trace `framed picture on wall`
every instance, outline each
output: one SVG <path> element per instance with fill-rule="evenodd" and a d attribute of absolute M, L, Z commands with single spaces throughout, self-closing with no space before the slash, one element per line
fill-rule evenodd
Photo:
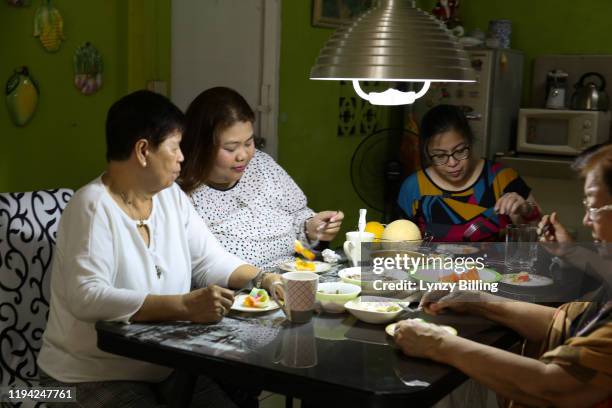
<path fill-rule="evenodd" d="M 371 7 L 377 0 L 313 0 L 312 25 L 318 27 L 323 27 L 336 28 L 351 22 L 356 17 Z"/>

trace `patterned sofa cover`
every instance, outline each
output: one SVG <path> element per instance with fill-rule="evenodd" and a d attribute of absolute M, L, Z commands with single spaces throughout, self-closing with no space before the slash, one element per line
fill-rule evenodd
<path fill-rule="evenodd" d="M 71 189 L 57 189 L 22 193 L 0 193 L 0 372 L 0 387 L 15 386 L 35 386 L 38 373 L 36 362 L 48 316 L 50 276 L 51 262 L 60 216 L 73 194 Z"/>

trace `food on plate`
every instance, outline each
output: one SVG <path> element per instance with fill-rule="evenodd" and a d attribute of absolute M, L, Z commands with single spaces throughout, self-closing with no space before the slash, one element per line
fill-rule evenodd
<path fill-rule="evenodd" d="M 321 254 L 323 258 L 324 262 L 333 264 L 339 262 L 341 258 L 336 252 L 328 248 L 329 249 L 324 249 Z"/>
<path fill-rule="evenodd" d="M 384 313 L 393 312 L 399 312 L 402 308 L 398 304 L 390 302 L 355 302 L 353 305 L 354 308 L 361 310 L 373 312 L 380 312 Z"/>
<path fill-rule="evenodd" d="M 346 276 L 347 280 L 348 279 L 360 281 L 361 279 L 361 273 L 352 273 L 347 275 Z"/>
<path fill-rule="evenodd" d="M 382 239 L 386 241 L 413 241 L 422 239 L 421 233 L 417 225 L 412 222 L 408 220 L 396 220 L 389 224 L 384 230 L 382 234 Z"/>
<path fill-rule="evenodd" d="M 253 288 L 249 294 L 245 297 L 242 305 L 246 307 L 257 308 L 265 308 L 269 306 L 270 300 L 268 293 L 265 289 L 261 289 Z"/>
<path fill-rule="evenodd" d="M 316 264 L 313 262 L 307 261 L 300 258 L 295 258 L 295 269 L 298 271 L 315 271 L 316 269 Z"/>
<path fill-rule="evenodd" d="M 374 234 L 374 242 L 379 242 L 385 229 L 384 225 L 379 222 L 375 221 L 369 221 L 368 223 L 367 221 L 365 228 L 365 232 L 368 232 Z"/>
<path fill-rule="evenodd" d="M 313 261 L 316 257 L 314 253 L 310 250 L 305 247 L 299 240 L 295 240 L 294 243 L 294 251 L 310 261 Z"/>
<path fill-rule="evenodd" d="M 482 280 L 476 268 L 472 268 L 467 271 L 463 273 L 459 273 L 452 272 L 448 275 L 443 276 L 439 278 L 439 282 L 448 282 L 455 283 L 461 281 L 461 280 L 466 281 L 475 281 Z"/>
<path fill-rule="evenodd" d="M 333 291 L 329 290 L 324 290 L 320 289 L 319 288 L 318 293 L 327 294 L 340 294 L 340 291 L 337 289 Z"/>
<path fill-rule="evenodd" d="M 527 282 L 531 280 L 531 279 L 528 272 L 519 272 L 521 273 L 514 274 L 511 279 L 512 282 L 515 283 Z"/>

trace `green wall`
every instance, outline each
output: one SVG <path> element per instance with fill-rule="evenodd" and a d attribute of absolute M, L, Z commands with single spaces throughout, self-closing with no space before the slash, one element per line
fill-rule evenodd
<path fill-rule="evenodd" d="M 528 105 L 530 96 L 533 57 L 546 54 L 612 54 L 610 17 L 612 13 L 612 2 L 608 0 L 591 0 L 580 2 L 549 0 L 516 0 L 510 1 L 492 0 L 468 0 L 461 2 L 460 15 L 468 32 L 476 27 L 487 33 L 489 21 L 495 19 L 508 19 L 512 21 L 511 47 L 522 51 L 525 57 L 523 105 Z M 416 3 L 427 12 L 431 10 L 436 1 L 430 0 L 421 0 Z"/>
<path fill-rule="evenodd" d="M 34 13 L 41 0 L 34 0 L 29 8 L 16 8 L 9 6 L 6 1 L 0 2 L 0 22 L 4 35 L 0 36 L 0 80 L 3 86 L 16 67 L 27 65 L 32 75 L 39 83 L 40 93 L 38 108 L 32 120 L 27 126 L 20 128 L 13 125 L 4 105 L 0 110 L 0 191 L 25 191 L 44 188 L 66 187 L 77 188 L 101 173 L 104 167 L 104 120 L 109 106 L 128 91 L 145 87 L 146 79 L 159 78 L 169 80 L 170 54 L 169 50 L 170 0 L 89 0 L 85 1 L 67 0 L 55 0 L 54 4 L 63 16 L 65 41 L 57 53 L 48 53 L 41 46 L 39 40 L 32 35 Z M 94 95 L 82 96 L 73 84 L 72 56 L 75 49 L 88 40 L 101 52 L 104 59 L 103 87 Z M 156 28 L 160 16 L 164 24 Z"/>
<path fill-rule="evenodd" d="M 364 205 L 351 187 L 349 171 L 351 155 L 362 138 L 336 136 L 339 88 L 338 83 L 323 81 L 312 81 L 308 79 L 309 71 L 320 49 L 332 33 L 333 29 L 315 28 L 310 25 L 312 1 L 308 0 L 287 1 L 283 3 L 280 81 L 279 160 L 282 166 L 290 173 L 305 192 L 313 210 L 342 208 L 348 214 L 343 230 L 355 229 L 357 219 L 357 210 Z M 535 55 L 561 53 L 612 53 L 611 32 L 609 18 L 612 14 L 612 0 L 590 0 L 586 2 L 569 2 L 554 0 L 515 0 L 511 1 L 467 0 L 461 2 L 461 16 L 468 31 L 476 27 L 486 32 L 489 20 L 505 18 L 513 21 L 512 47 L 524 51 L 526 58 L 524 104 L 527 103 L 531 78 L 532 60 Z M 416 5 L 430 12 L 435 0 L 419 0 Z M 374 219 L 379 215 L 374 213 L 369 219 Z"/>

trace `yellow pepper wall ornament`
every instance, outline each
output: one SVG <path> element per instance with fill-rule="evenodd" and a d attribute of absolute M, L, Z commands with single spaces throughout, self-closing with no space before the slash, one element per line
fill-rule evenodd
<path fill-rule="evenodd" d="M 59 49 L 64 38 L 63 29 L 63 19 L 58 10 L 53 5 L 51 0 L 42 0 L 41 6 L 36 10 L 34 24 L 34 36 L 39 38 L 44 49 L 50 52 L 57 52 Z"/>
<path fill-rule="evenodd" d="M 73 57 L 74 75 L 74 85 L 85 95 L 95 94 L 102 85 L 103 62 L 102 57 L 97 49 L 88 42 L 87 42 L 76 50 Z"/>
<path fill-rule="evenodd" d="M 27 67 L 23 66 L 12 75 L 7 82 L 6 87 L 6 103 L 10 118 L 16 126 L 24 126 L 30 121 L 34 114 L 36 109 L 39 97 L 39 92 L 38 85 L 30 75 Z"/>

